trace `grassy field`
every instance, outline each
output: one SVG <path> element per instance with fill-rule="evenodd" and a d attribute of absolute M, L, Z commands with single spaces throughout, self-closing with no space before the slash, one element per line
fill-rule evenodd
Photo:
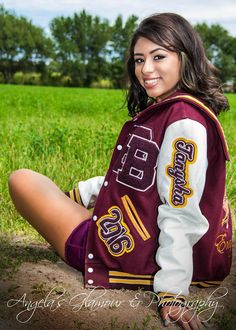
<path fill-rule="evenodd" d="M 0 232 L 8 233 L 34 234 L 31 228 L 15 211 L 9 198 L 7 184 L 9 174 L 14 170 L 20 168 L 30 168 L 51 177 L 64 191 L 75 185 L 78 180 L 104 174 L 107 168 L 117 136 L 123 123 L 129 118 L 126 109 L 122 108 L 124 100 L 124 93 L 118 90 L 74 89 L 43 87 L 15 86 L 0 85 L 0 119 L 1 123 L 0 138 L 1 147 L 0 160 L 0 170 L 1 174 L 0 189 L 1 197 L 0 211 L 1 215 Z M 236 203 L 236 141 L 235 137 L 236 117 L 236 96 L 231 94 L 229 98 L 231 106 L 231 111 L 220 116 L 220 120 L 224 128 L 228 143 L 232 161 L 228 164 L 227 189 L 231 205 L 235 211 Z"/>

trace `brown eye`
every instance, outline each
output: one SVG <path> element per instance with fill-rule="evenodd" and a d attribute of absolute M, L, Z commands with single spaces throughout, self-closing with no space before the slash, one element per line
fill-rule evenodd
<path fill-rule="evenodd" d="M 163 55 L 155 55 L 154 58 L 154 60 L 161 60 L 165 58 L 165 56 Z"/>
<path fill-rule="evenodd" d="M 137 58 L 133 60 L 135 61 L 134 62 L 138 64 L 143 63 L 144 60 L 141 58 Z"/>

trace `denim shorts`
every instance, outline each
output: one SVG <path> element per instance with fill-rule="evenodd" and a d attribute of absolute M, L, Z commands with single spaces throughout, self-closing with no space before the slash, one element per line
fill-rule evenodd
<path fill-rule="evenodd" d="M 78 225 L 72 232 L 68 238 L 65 245 L 65 260 L 67 264 L 76 269 L 84 273 L 85 267 L 85 260 L 86 246 L 89 227 L 91 220 L 92 219 L 87 219 Z"/>

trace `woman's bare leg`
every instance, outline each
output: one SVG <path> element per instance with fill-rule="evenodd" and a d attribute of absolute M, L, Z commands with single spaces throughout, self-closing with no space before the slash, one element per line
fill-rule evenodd
<path fill-rule="evenodd" d="M 85 208 L 76 203 L 69 198 L 47 177 L 33 171 L 25 169 L 21 169 L 12 173 L 9 179 L 9 191 L 14 204 L 19 213 L 48 241 L 56 250 L 61 257 L 65 260 L 65 244 L 67 239 L 75 227 L 82 222 L 90 217 L 91 213 Z"/>

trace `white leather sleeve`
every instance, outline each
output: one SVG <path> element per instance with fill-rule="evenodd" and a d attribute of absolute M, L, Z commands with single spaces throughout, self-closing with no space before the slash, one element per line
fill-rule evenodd
<path fill-rule="evenodd" d="M 167 128 L 159 154 L 157 168 L 157 187 L 162 203 L 158 209 L 158 216 L 157 220 L 160 231 L 159 240 L 159 247 L 156 254 L 156 258 L 157 264 L 162 268 L 154 275 L 154 292 L 168 292 L 176 294 L 188 295 L 193 272 L 192 247 L 207 232 L 209 225 L 207 220 L 201 212 L 199 205 L 203 192 L 205 186 L 206 172 L 208 164 L 207 157 L 207 135 L 205 127 L 198 122 L 190 119 L 182 119 L 172 124 Z M 191 159 L 189 151 L 193 145 L 194 157 Z M 177 146 L 180 140 L 179 149 Z"/>
<path fill-rule="evenodd" d="M 93 208 L 94 206 L 98 195 L 104 180 L 104 176 L 96 176 L 85 181 L 81 181 L 78 183 L 78 187 L 80 195 L 82 201 L 84 206 L 87 208 Z"/>

